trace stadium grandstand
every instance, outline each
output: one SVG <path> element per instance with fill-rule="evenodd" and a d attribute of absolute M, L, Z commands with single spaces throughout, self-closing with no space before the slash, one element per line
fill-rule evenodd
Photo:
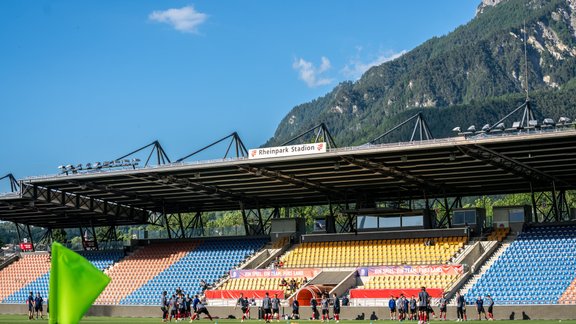
<path fill-rule="evenodd" d="M 52 241 L 54 230 L 73 228 L 84 234 L 79 252 L 112 279 L 96 302 L 91 315 L 158 316 L 158 302 L 162 290 L 204 296 L 215 315 L 240 317 L 234 307 L 241 293 L 258 305 L 266 292 L 280 296 L 286 314 L 294 300 L 303 306 L 327 293 L 348 299 L 342 318 L 353 318 L 376 310 L 382 319 L 390 296 L 414 296 L 424 285 L 435 302 L 446 293 L 452 304 L 458 291 L 473 305 L 478 297 L 492 296 L 498 308 L 507 310 L 495 315 L 507 319 L 510 312 L 530 314 L 531 318 L 570 318 L 576 304 L 576 235 L 575 208 L 568 203 L 567 192 L 576 189 L 576 130 L 573 123 L 565 123 L 547 124 L 533 123 L 511 129 L 490 128 L 479 132 L 471 130 L 446 139 L 413 138 L 404 143 L 378 144 L 376 140 L 359 147 L 337 147 L 323 124 L 275 148 L 246 149 L 236 132 L 182 158 L 171 160 L 157 141 L 121 157 L 104 162 L 62 166 L 58 175 L 26 178 L 18 181 L 10 177 L 12 191 L 0 195 L 0 220 L 15 222 L 22 249 L 3 259 L 0 268 L 0 313 L 10 313 L 22 306 L 29 291 L 48 296 L 50 253 L 41 249 Z M 201 221 L 204 212 L 240 210 L 243 227 L 232 235 L 209 233 Z M 533 204 L 494 207 L 489 218 L 483 208 L 464 208 L 462 201 L 467 197 L 529 193 Z M 152 239 L 151 233 L 137 233 L 130 242 L 115 244 L 116 226 L 151 224 L 163 228 L 162 234 Z M 229 140 L 224 158 L 205 162 L 186 162 L 193 154 Z M 303 206 L 327 206 L 328 214 L 315 216 L 313 229 L 308 227 L 296 208 Z M 39 238 L 32 235 L 31 226 L 45 228 L 45 234 Z M 106 228 L 107 237 L 96 236 L 96 228 Z M 303 317 L 310 317 L 310 308 L 300 310 Z M 426 127 L 419 115 L 417 127 Z M 133 157 L 144 152 L 145 160 Z"/>

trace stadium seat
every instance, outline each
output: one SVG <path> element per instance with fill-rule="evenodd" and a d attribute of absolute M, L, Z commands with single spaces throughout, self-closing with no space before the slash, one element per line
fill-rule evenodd
<path fill-rule="evenodd" d="M 576 250 L 569 245 L 576 245 L 576 226 L 547 226 L 545 227 L 533 227 L 522 233 L 518 237 L 491 266 L 467 293 L 466 299 L 470 304 L 479 296 L 490 294 L 498 303 L 507 304 L 549 304 L 568 303 L 572 300 L 569 292 L 572 286 L 576 286 L 576 265 L 571 261 L 576 259 Z"/>
<path fill-rule="evenodd" d="M 204 280 L 207 284 L 212 285 L 229 271 L 235 268 L 251 255 L 262 248 L 269 241 L 264 239 L 252 239 L 249 238 L 233 242 L 218 240 L 202 241 L 196 241 L 192 245 L 184 246 L 180 243 L 164 243 L 163 247 L 154 251 L 164 253 L 173 247 L 181 246 L 171 251 L 178 255 L 163 262 L 161 266 L 153 269 L 145 262 L 140 266 L 142 277 L 137 281 L 126 278 L 122 280 L 131 283 L 118 291 L 122 292 L 115 298 L 104 296 L 99 302 L 103 304 L 142 305 L 157 305 L 158 297 L 162 291 L 174 292 L 179 287 L 188 294 L 193 295 L 201 292 L 199 284 L 200 280 Z M 121 263 L 116 266 L 121 267 Z"/>
<path fill-rule="evenodd" d="M 320 267 L 347 267 L 409 264 L 413 265 L 428 264 L 445 264 L 466 244 L 467 237 L 449 237 L 447 238 L 429 238 L 385 240 L 351 241 L 302 243 L 287 253 L 281 258 L 286 268 Z M 435 243 L 429 246 L 424 245 L 429 240 Z"/>

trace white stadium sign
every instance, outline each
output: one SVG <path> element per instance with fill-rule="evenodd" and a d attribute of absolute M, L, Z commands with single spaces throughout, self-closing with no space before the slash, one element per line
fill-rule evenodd
<path fill-rule="evenodd" d="M 249 151 L 249 159 L 271 158 L 276 157 L 281 157 L 322 153 L 326 153 L 326 145 L 325 141 L 320 143 L 306 144 L 286 146 L 251 149 Z"/>

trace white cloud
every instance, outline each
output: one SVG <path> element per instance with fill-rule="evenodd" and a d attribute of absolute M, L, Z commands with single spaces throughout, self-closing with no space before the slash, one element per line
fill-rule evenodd
<path fill-rule="evenodd" d="M 208 15 L 207 14 L 196 11 L 193 6 L 184 6 L 186 7 L 170 9 L 163 11 L 154 11 L 148 16 L 149 20 L 168 24 L 174 27 L 176 30 L 187 33 L 197 33 L 197 28 L 208 19 Z"/>
<path fill-rule="evenodd" d="M 309 87 L 315 87 L 330 84 L 333 80 L 332 78 L 322 77 L 322 75 L 331 68 L 331 64 L 328 58 L 324 57 L 321 57 L 321 63 L 320 67 L 315 67 L 314 64 L 301 58 L 295 60 L 293 64 L 293 68 L 298 71 L 300 79 L 304 81 Z"/>
<path fill-rule="evenodd" d="M 370 67 L 376 66 L 395 59 L 405 54 L 408 51 L 404 50 L 400 52 L 392 52 L 380 53 L 376 58 L 371 60 L 372 61 L 364 62 L 358 56 L 350 61 L 341 71 L 346 77 L 356 79 L 360 78 L 363 73 L 367 71 Z M 359 53 L 363 48 L 358 48 Z"/>

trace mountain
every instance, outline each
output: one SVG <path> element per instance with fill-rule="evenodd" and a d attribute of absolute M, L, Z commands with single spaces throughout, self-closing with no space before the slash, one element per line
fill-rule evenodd
<path fill-rule="evenodd" d="M 471 124 L 493 123 L 525 101 L 526 70 L 527 70 L 530 95 L 540 116 L 557 118 L 561 115 L 576 116 L 576 0 L 483 0 L 474 19 L 445 36 L 432 38 L 399 58 L 371 68 L 357 81 L 342 82 L 326 95 L 293 108 L 281 122 L 274 135 L 264 146 L 278 145 L 320 123 L 325 123 L 338 144 L 342 146 L 366 143 L 417 112 L 423 112 L 435 137 L 447 137 L 454 126 L 466 127 Z M 388 137 L 387 141 L 408 140 L 411 129 Z M 526 36 L 527 69 L 525 70 L 524 40 Z"/>

